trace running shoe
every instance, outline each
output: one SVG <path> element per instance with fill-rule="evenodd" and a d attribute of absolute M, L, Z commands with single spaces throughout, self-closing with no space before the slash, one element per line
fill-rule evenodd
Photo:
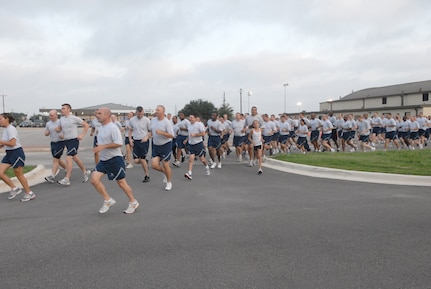
<path fill-rule="evenodd" d="M 23 198 L 22 197 L 20 201 L 25 202 L 29 201 L 35 198 L 37 196 L 32 192 L 30 193 L 26 193 Z"/>
<path fill-rule="evenodd" d="M 210 167 L 212 169 L 214 169 L 217 165 L 217 163 L 213 162 Z"/>
<path fill-rule="evenodd" d="M 14 198 L 22 192 L 22 189 L 17 187 L 13 189 L 10 192 L 8 199 L 12 199 Z"/>
<path fill-rule="evenodd" d="M 149 176 L 145 176 L 143 181 L 142 182 L 146 183 L 150 181 L 150 177 Z"/>
<path fill-rule="evenodd" d="M 88 182 L 90 174 L 92 173 L 90 172 L 92 171 L 88 170 L 87 171 L 83 173 L 83 177 L 82 182 L 86 183 L 87 182 Z"/>
<path fill-rule="evenodd" d="M 172 189 L 172 182 L 167 182 L 165 189 L 167 191 L 173 190 Z"/>
<path fill-rule="evenodd" d="M 184 174 L 184 177 L 188 179 L 188 180 L 192 180 L 192 176 L 190 172 L 190 175 L 188 172 Z"/>
<path fill-rule="evenodd" d="M 126 167 L 126 169 L 130 169 L 134 167 L 133 166 L 131 163 L 128 163 Z"/>
<path fill-rule="evenodd" d="M 62 179 L 57 181 L 57 183 L 58 183 L 64 186 L 69 186 L 70 184 L 70 180 L 66 178 L 64 178 Z"/>
<path fill-rule="evenodd" d="M 137 208 L 139 207 L 139 204 L 136 199 L 134 202 L 129 202 L 129 204 L 126 210 L 122 211 L 126 214 L 130 214 L 134 213 Z"/>
<path fill-rule="evenodd" d="M 99 209 L 99 213 L 101 213 L 102 214 L 107 212 L 110 208 L 111 207 L 116 204 L 116 201 L 114 199 L 110 198 L 109 200 L 105 200 L 102 207 Z"/>
<path fill-rule="evenodd" d="M 50 176 L 45 177 L 45 180 L 49 183 L 55 183 L 55 180 L 53 175 L 48 175 Z"/>
<path fill-rule="evenodd" d="M 181 163 L 177 160 L 173 162 L 173 165 L 177 167 L 180 167 L 181 165 Z"/>
<path fill-rule="evenodd" d="M 217 165 L 217 168 L 220 169 L 222 168 L 222 164 L 220 161 Z"/>
<path fill-rule="evenodd" d="M 206 170 L 206 175 L 209 176 L 210 174 L 210 170 L 208 166 L 204 169 Z"/>
<path fill-rule="evenodd" d="M 260 168 L 258 171 L 258 175 L 262 175 L 263 173 L 263 172 Z"/>

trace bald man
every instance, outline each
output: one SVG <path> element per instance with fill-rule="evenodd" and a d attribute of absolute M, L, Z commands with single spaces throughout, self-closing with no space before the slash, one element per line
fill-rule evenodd
<path fill-rule="evenodd" d="M 172 140 L 174 137 L 174 133 L 173 129 L 172 124 L 165 116 L 165 107 L 162 105 L 157 105 L 155 113 L 155 117 L 151 121 L 152 148 L 152 168 L 164 174 L 163 182 L 166 184 L 165 189 L 166 191 L 170 191 L 172 188 L 172 179 L 171 181 L 172 173 L 169 162 L 172 154 Z"/>
<path fill-rule="evenodd" d="M 58 117 L 58 113 L 57 110 L 50 110 L 49 113 L 49 119 L 50 119 L 47 123 L 45 127 L 45 136 L 49 136 L 51 141 L 50 143 L 52 158 L 53 156 L 52 166 L 52 170 L 51 175 L 45 177 L 45 180 L 50 183 L 55 183 L 55 177 L 58 173 L 59 167 L 66 168 L 66 164 L 61 158 L 63 154 L 65 145 L 63 140 L 61 137 L 62 133 L 56 130 L 60 125 L 60 121 Z"/>
<path fill-rule="evenodd" d="M 92 175 L 91 182 L 95 189 L 104 199 L 103 205 L 98 212 L 102 214 L 107 212 L 116 202 L 113 198 L 111 198 L 101 180 L 104 175 L 107 175 L 109 180 L 111 181 L 115 180 L 120 187 L 129 199 L 129 204 L 124 213 L 132 215 L 139 206 L 139 202 L 135 199 L 131 188 L 126 181 L 126 173 L 124 160 L 122 155 L 121 148 L 123 143 L 121 131 L 111 120 L 111 113 L 110 109 L 106 107 L 102 107 L 96 112 L 96 117 L 102 125 L 99 129 L 98 134 L 98 146 L 94 147 L 92 151 L 99 153 L 100 160 L 95 169 Z"/>

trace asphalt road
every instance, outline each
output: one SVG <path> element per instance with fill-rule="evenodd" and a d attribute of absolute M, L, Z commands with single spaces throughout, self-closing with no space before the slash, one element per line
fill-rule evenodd
<path fill-rule="evenodd" d="M 134 215 L 126 215 L 121 212 L 127 207 L 127 200 L 114 183 L 106 181 L 108 189 L 118 203 L 102 216 L 97 212 L 103 202 L 89 183 L 81 183 L 79 170 L 74 170 L 70 187 L 44 183 L 33 187 L 38 198 L 27 203 L 7 199 L 7 194 L 0 195 L 0 233 L 1 239 L 0 288 L 431 288 L 431 195 L 428 188 L 382 185 L 312 178 L 266 169 L 261 177 L 256 174 L 256 169 L 228 158 L 222 169 L 214 169 L 211 176 L 205 176 L 202 165 L 196 165 L 192 181 L 184 180 L 185 167 L 173 168 L 173 191 L 163 191 L 162 176 L 151 170 L 151 183 L 142 183 L 142 170 L 136 166 L 127 171 L 127 179 L 141 205 Z M 92 164 L 90 151 L 83 150 L 86 164 Z"/>

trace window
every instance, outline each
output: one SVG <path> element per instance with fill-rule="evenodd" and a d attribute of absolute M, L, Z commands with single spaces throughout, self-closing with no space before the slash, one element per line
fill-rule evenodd
<path fill-rule="evenodd" d="M 387 104 L 387 97 L 383 97 L 382 100 L 382 104 Z"/>
<path fill-rule="evenodd" d="M 429 93 L 423 93 L 423 96 L 422 99 L 423 97 L 422 101 L 429 101 Z"/>

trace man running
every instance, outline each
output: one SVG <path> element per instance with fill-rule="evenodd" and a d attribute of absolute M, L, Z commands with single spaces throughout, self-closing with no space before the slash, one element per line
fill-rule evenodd
<path fill-rule="evenodd" d="M 97 110 L 96 116 L 99 122 L 102 124 L 98 132 L 98 145 L 93 150 L 99 152 L 100 160 L 93 173 L 91 181 L 96 190 L 104 199 L 103 206 L 98 210 L 101 214 L 105 213 L 117 202 L 107 194 L 106 188 L 101 181 L 103 176 L 107 175 L 109 180 L 115 180 L 120 187 L 129 199 L 129 204 L 124 213 L 131 214 L 139 207 L 139 203 L 135 198 L 132 190 L 126 181 L 126 176 L 125 165 L 122 154 L 121 149 L 123 143 L 121 131 L 118 128 L 111 120 L 111 112 L 109 108 L 103 107 Z"/>
<path fill-rule="evenodd" d="M 67 150 L 66 163 L 66 177 L 58 181 L 59 184 L 66 186 L 70 186 L 70 179 L 72 172 L 73 164 L 73 160 L 79 167 L 83 173 L 83 177 L 82 181 L 87 182 L 91 173 L 90 171 L 86 169 L 82 161 L 78 156 L 79 142 L 83 139 L 87 132 L 89 128 L 88 123 L 78 117 L 71 114 L 71 105 L 66 103 L 61 106 L 61 112 L 62 116 L 60 119 L 60 125 L 57 129 L 57 132 L 62 132 L 62 137 L 64 141 Z M 83 125 L 83 131 L 78 135 L 78 125 Z"/>
<path fill-rule="evenodd" d="M 130 119 L 129 124 L 129 140 L 130 144 L 133 149 L 133 157 L 136 164 L 141 163 L 145 174 L 143 182 L 145 183 L 150 181 L 148 164 L 146 158 L 148 151 L 149 147 L 150 129 L 150 120 L 144 115 L 144 111 L 142 106 L 138 106 L 136 109 L 136 115 Z"/>
<path fill-rule="evenodd" d="M 61 132 L 57 132 L 56 130 L 60 125 L 60 121 L 58 118 L 57 110 L 50 110 L 49 113 L 49 119 L 50 119 L 47 123 L 45 127 L 45 136 L 50 136 L 50 140 L 51 154 L 53 158 L 51 175 L 45 177 L 45 180 L 50 183 L 55 183 L 55 177 L 58 173 L 59 167 L 66 168 L 66 164 L 61 158 L 63 154 L 65 145 L 63 139 L 59 137 Z"/>
<path fill-rule="evenodd" d="M 206 153 L 203 142 L 203 138 L 205 135 L 206 130 L 202 122 L 197 121 L 196 117 L 193 115 L 189 115 L 190 124 L 188 127 L 188 134 L 189 132 L 188 141 L 189 158 L 188 167 L 188 172 L 184 175 L 186 179 L 192 180 L 192 172 L 194 161 L 195 156 L 199 157 L 200 160 L 205 167 L 206 175 L 210 175 L 210 170 L 207 162 L 205 157 Z"/>
<path fill-rule="evenodd" d="M 163 182 L 165 185 L 165 190 L 169 192 L 172 188 L 172 172 L 170 166 L 170 161 L 172 153 L 172 140 L 174 137 L 174 133 L 173 129 L 172 124 L 165 116 L 165 107 L 162 105 L 157 105 L 155 113 L 155 117 L 151 121 L 152 148 L 152 168 L 164 174 Z"/>
<path fill-rule="evenodd" d="M 211 115 L 211 119 L 207 121 L 207 127 L 209 136 L 208 139 L 207 144 L 210 156 L 212 161 L 211 165 L 211 169 L 214 169 L 216 167 L 220 169 L 222 166 L 220 157 L 221 157 L 220 149 L 221 143 L 221 136 L 223 129 L 222 123 L 218 120 L 217 113 L 213 112 Z"/>

